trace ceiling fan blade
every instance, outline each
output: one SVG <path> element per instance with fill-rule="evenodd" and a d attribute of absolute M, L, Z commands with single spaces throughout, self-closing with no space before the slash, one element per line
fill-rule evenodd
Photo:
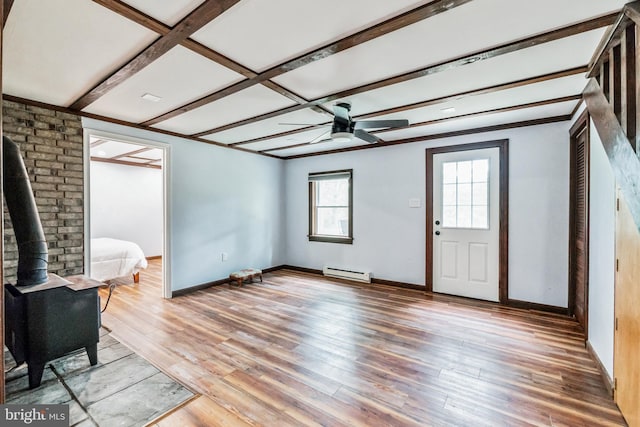
<path fill-rule="evenodd" d="M 313 144 L 321 142 L 327 135 L 330 135 L 331 131 L 332 130 L 327 130 L 329 131 L 324 132 L 309 142 L 309 144 Z"/>
<path fill-rule="evenodd" d="M 350 105 L 347 103 L 336 103 L 333 107 L 335 118 L 336 119 L 342 122 L 349 123 L 351 122 L 351 118 L 349 114 L 350 109 Z"/>
<path fill-rule="evenodd" d="M 370 143 L 374 143 L 381 142 L 381 139 L 361 129 L 356 129 L 354 132 L 354 136 L 360 139 Z"/>
<path fill-rule="evenodd" d="M 409 121 L 405 119 L 399 119 L 395 120 L 382 120 L 360 121 L 355 122 L 355 129 L 360 129 L 383 128 L 395 128 L 404 127 L 409 125 Z"/>

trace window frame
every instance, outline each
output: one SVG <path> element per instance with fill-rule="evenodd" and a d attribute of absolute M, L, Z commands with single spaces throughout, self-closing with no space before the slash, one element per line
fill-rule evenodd
<path fill-rule="evenodd" d="M 309 241 L 348 244 L 352 244 L 353 240 L 353 169 L 346 169 L 342 170 L 308 173 L 308 180 L 309 212 L 308 237 Z M 313 180 L 314 177 L 329 177 L 333 175 L 344 175 L 349 174 L 348 181 L 348 228 L 349 232 L 348 236 L 328 235 L 322 235 L 315 233 L 317 226 L 316 186 L 315 183 L 321 180 Z"/>

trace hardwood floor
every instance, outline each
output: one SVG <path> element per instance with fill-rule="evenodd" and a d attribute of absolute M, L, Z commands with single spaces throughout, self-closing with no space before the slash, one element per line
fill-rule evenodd
<path fill-rule="evenodd" d="M 102 322 L 117 339 L 202 396 L 153 425 L 161 426 L 308 425 L 349 426 L 499 426 L 537 425 L 542 426 L 625 426 L 621 415 L 604 388 L 596 366 L 584 348 L 582 332 L 575 321 L 559 315 L 532 312 L 383 286 L 353 284 L 288 270 L 265 274 L 263 282 L 232 289 L 224 285 L 168 300 L 161 300 L 160 261 L 151 261 L 149 269 L 142 272 L 139 284 L 117 286 Z"/>

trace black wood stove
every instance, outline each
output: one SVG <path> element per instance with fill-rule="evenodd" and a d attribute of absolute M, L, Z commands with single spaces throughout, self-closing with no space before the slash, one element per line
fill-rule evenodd
<path fill-rule="evenodd" d="M 49 279 L 45 284 L 26 287 L 19 287 L 5 283 L 5 343 L 17 364 L 27 362 L 30 388 L 39 387 L 46 362 L 78 349 L 85 348 L 91 365 L 97 364 L 97 344 L 99 340 L 100 314 L 98 290 L 101 283 L 91 280 L 82 280 L 83 276 L 74 277 L 76 284 L 49 273 Z"/>
<path fill-rule="evenodd" d="M 17 145 L 3 136 L 2 150 L 3 164 L 3 186 L 6 203 L 12 222 L 19 253 L 16 285 L 5 284 L 5 343 L 17 363 L 27 362 L 29 374 L 29 387 L 34 388 L 40 385 L 45 363 L 77 349 L 86 349 L 91 365 L 97 364 L 97 344 L 99 340 L 100 315 L 99 298 L 97 290 L 101 283 L 83 276 L 61 278 L 53 274 L 47 274 L 48 258 L 47 245 L 25 166 Z"/>

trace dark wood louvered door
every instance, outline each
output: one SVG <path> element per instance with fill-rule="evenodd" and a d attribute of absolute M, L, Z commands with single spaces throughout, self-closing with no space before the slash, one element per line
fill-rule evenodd
<path fill-rule="evenodd" d="M 588 119 L 585 115 L 572 130 L 570 159 L 571 163 L 570 182 L 570 247 L 569 308 L 570 314 L 574 315 L 585 331 L 585 339 L 587 338 L 588 322 L 588 217 L 588 202 L 589 156 Z"/>

